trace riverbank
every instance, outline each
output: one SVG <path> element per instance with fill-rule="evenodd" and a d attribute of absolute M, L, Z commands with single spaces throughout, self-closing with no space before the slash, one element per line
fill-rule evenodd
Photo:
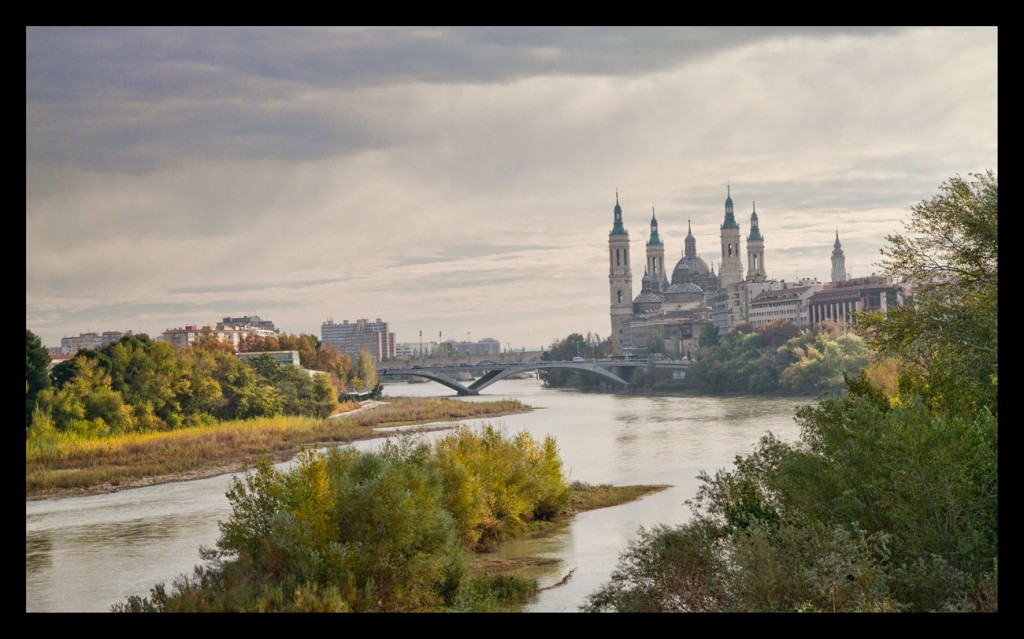
<path fill-rule="evenodd" d="M 360 440 L 386 437 L 392 434 L 384 429 L 424 425 L 422 429 L 410 428 L 413 432 L 454 428 L 461 419 L 498 417 L 530 411 L 534 408 L 512 399 L 483 402 L 467 402 L 444 398 L 388 398 L 327 419 L 288 417 L 222 423 L 218 425 L 158 433 L 134 434 L 98 439 L 77 439 L 56 435 L 45 441 L 28 442 L 26 450 L 26 500 L 93 495 L 165 483 L 194 480 L 243 471 L 261 455 L 269 454 L 275 462 L 287 461 L 303 449 L 347 444 Z"/>

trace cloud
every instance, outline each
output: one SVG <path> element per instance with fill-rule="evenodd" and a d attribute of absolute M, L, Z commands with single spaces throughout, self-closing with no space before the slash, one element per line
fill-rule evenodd
<path fill-rule="evenodd" d="M 679 258 L 689 220 L 704 260 L 717 262 L 719 226 L 729 183 L 744 236 L 756 200 L 770 277 L 827 277 L 837 228 L 852 267 L 874 262 L 886 233 L 897 232 L 911 205 L 929 196 L 951 175 L 997 167 L 996 32 L 995 28 L 796 28 L 342 28 L 31 28 L 26 31 L 26 253 L 28 322 L 49 343 L 103 321 L 160 331 L 173 325 L 214 322 L 226 314 L 259 313 L 291 332 L 314 332 L 326 318 L 384 317 L 405 333 L 446 317 L 452 330 L 540 344 L 575 330 L 601 330 L 607 323 L 607 238 L 617 189 L 631 235 L 637 292 L 652 206 L 656 209 L 669 265 Z"/>

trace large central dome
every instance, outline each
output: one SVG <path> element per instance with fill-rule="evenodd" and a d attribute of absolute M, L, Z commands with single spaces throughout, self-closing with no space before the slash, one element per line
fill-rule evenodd
<path fill-rule="evenodd" d="M 694 283 L 694 277 L 705 279 L 710 273 L 710 269 L 704 260 L 696 255 L 689 255 L 681 258 L 675 267 L 672 274 L 671 283 L 673 284 Z"/>

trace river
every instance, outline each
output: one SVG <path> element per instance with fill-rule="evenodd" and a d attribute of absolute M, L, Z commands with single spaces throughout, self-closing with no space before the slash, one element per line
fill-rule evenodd
<path fill-rule="evenodd" d="M 690 514 L 684 502 L 696 494 L 699 473 L 729 466 L 736 455 L 750 453 L 761 436 L 770 431 L 784 440 L 796 440 L 799 430 L 793 418 L 795 408 L 809 400 L 792 398 L 718 397 L 644 397 L 545 389 L 536 378 L 499 381 L 471 402 L 512 396 L 539 410 L 494 419 L 465 421 L 472 426 L 488 420 L 512 433 L 525 430 L 537 438 L 554 435 L 570 480 L 618 485 L 668 484 L 673 487 L 625 505 L 583 513 L 561 530 L 502 546 L 500 556 L 541 555 L 559 560 L 536 574 L 542 587 L 555 585 L 572 572 L 565 584 L 542 591 L 526 612 L 576 612 L 588 595 L 607 581 L 619 557 L 640 526 L 684 523 Z M 232 477 L 227 476 L 126 490 L 112 494 L 26 502 L 26 611 L 31 612 L 102 612 L 131 595 L 146 595 L 154 584 L 171 582 L 201 562 L 198 548 L 216 543 L 219 522 L 231 513 L 225 494 Z M 451 390 L 432 382 L 421 384 L 389 384 L 383 390 L 391 396 L 451 396 Z M 359 447 L 373 447 L 380 442 L 359 442 Z"/>

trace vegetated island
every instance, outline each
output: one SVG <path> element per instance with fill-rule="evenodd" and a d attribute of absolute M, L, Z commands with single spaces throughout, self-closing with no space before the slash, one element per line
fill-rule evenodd
<path fill-rule="evenodd" d="M 264 454 L 270 454 L 275 462 L 287 461 L 301 450 L 346 444 L 360 440 L 386 437 L 393 434 L 388 430 L 405 426 L 404 432 L 425 432 L 451 429 L 458 425 L 458 420 L 506 416 L 535 409 L 515 399 L 469 402 L 446 398 L 389 398 L 379 401 L 348 404 L 329 419 L 292 416 L 223 422 L 216 425 L 153 433 L 136 433 L 100 439 L 70 439 L 42 450 L 32 450 L 26 454 L 26 500 L 99 494 L 164 483 L 201 479 L 224 474 L 242 472 Z M 668 486 L 592 486 L 573 483 L 573 511 L 578 512 L 629 502 Z"/>
<path fill-rule="evenodd" d="M 90 495 L 170 482 L 192 480 L 243 471 L 262 455 L 269 454 L 275 462 L 287 461 L 301 450 L 346 444 L 360 440 L 386 437 L 393 434 L 386 429 L 423 425 L 421 429 L 411 428 L 412 433 L 455 428 L 458 420 L 502 416 L 530 411 L 534 409 L 513 398 L 482 402 L 466 402 L 445 398 L 384 398 L 387 401 L 349 402 L 328 419 L 296 416 L 285 416 L 221 422 L 215 425 L 160 432 L 134 433 L 103 438 L 68 438 L 39 449 L 29 449 L 26 453 L 26 499 Z"/>

